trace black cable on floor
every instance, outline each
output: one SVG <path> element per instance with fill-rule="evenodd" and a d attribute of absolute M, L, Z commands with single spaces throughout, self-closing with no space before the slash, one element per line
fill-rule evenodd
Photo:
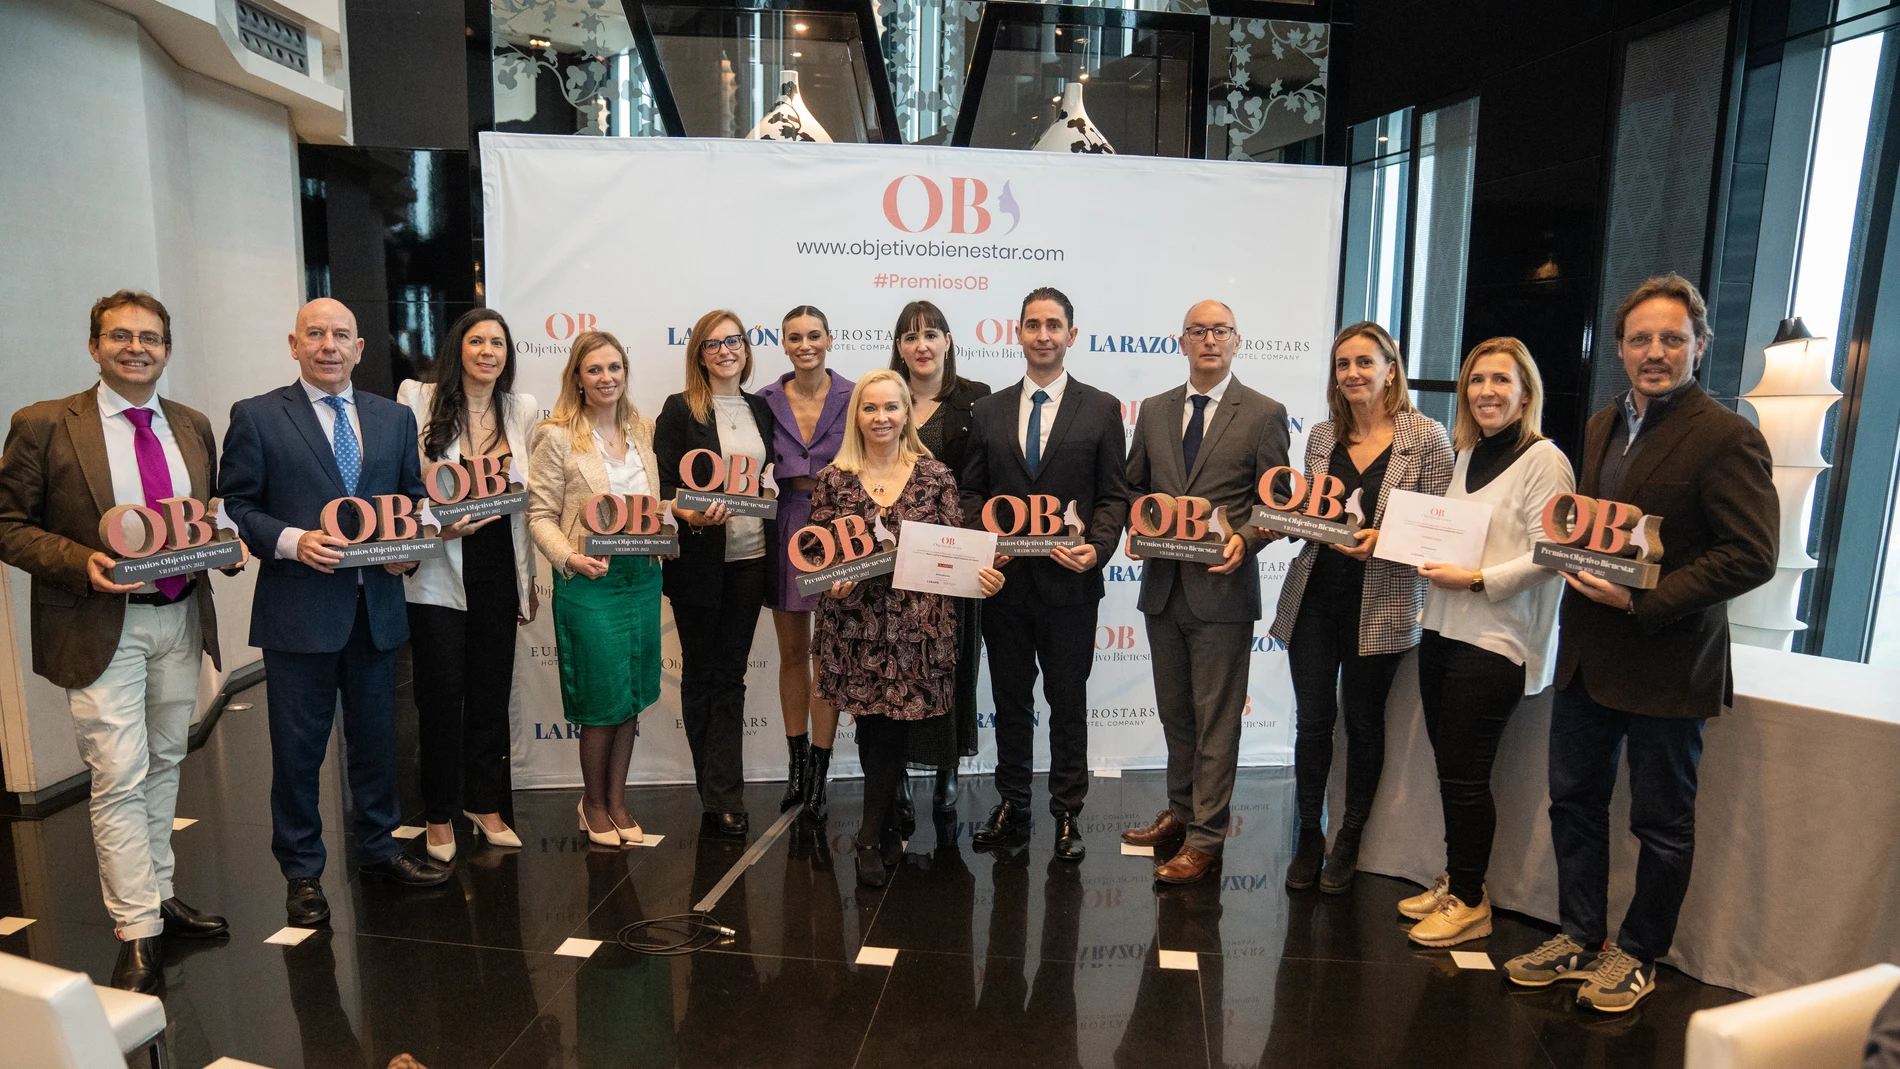
<path fill-rule="evenodd" d="M 679 956 L 693 953 L 730 940 L 736 935 L 736 930 L 723 926 L 710 912 L 694 911 L 635 922 L 620 929 L 616 937 L 618 944 L 627 949 L 652 956 Z M 663 938 L 639 938 L 642 932 L 650 932 Z"/>

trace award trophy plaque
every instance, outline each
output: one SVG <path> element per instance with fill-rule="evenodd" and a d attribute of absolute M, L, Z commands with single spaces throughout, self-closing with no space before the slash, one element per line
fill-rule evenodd
<path fill-rule="evenodd" d="M 895 570 L 897 540 L 877 515 L 869 528 L 858 515 L 847 515 L 835 520 L 827 527 L 812 525 L 800 528 L 790 540 L 787 551 L 789 562 L 800 574 L 794 582 L 798 593 L 808 596 L 828 591 L 834 582 L 855 582 L 875 576 L 891 574 Z M 815 562 L 808 553 L 814 546 L 819 555 Z"/>
<path fill-rule="evenodd" d="M 1315 542 L 1352 546 L 1358 543 L 1357 534 L 1365 524 L 1360 490 L 1341 502 L 1342 482 L 1335 476 L 1323 475 L 1308 482 L 1299 470 L 1286 466 L 1277 466 L 1264 473 L 1257 485 L 1262 504 L 1254 508 L 1242 526 Z M 1275 493 L 1275 487 L 1284 478 L 1289 491 L 1284 498 Z"/>
<path fill-rule="evenodd" d="M 234 531 L 218 526 L 222 502 L 214 498 L 208 504 L 185 496 L 160 500 L 162 511 L 134 503 L 109 508 L 99 521 L 99 535 L 112 554 L 122 559 L 111 568 L 110 579 L 119 584 L 139 583 L 215 568 L 238 566 L 244 559 L 243 545 Z M 135 542 L 128 527 L 138 532 Z"/>
<path fill-rule="evenodd" d="M 683 489 L 675 496 L 674 503 L 677 508 L 696 512 L 708 509 L 715 503 L 723 504 L 731 514 L 766 519 L 775 518 L 777 509 L 777 486 L 772 476 L 772 465 L 768 463 L 756 474 L 752 469 L 753 459 L 744 455 L 725 457 L 704 448 L 690 451 L 681 458 L 679 469 Z M 710 478 L 702 482 L 697 476 L 701 457 L 710 460 L 713 470 Z"/>
<path fill-rule="evenodd" d="M 1224 563 L 1226 544 L 1221 532 L 1227 525 L 1223 509 L 1218 517 L 1206 499 L 1153 493 L 1137 498 L 1130 509 L 1128 547 L 1131 556 L 1160 558 L 1214 565 Z"/>
<path fill-rule="evenodd" d="M 466 457 L 458 462 L 444 461 L 432 463 L 424 470 L 423 477 L 430 501 L 430 513 L 439 525 L 446 526 L 465 518 L 479 521 L 488 517 L 526 512 L 528 505 L 528 495 L 524 485 L 513 479 L 512 457 L 505 455 Z"/>
<path fill-rule="evenodd" d="M 581 513 L 582 525 L 590 532 L 582 537 L 580 552 L 588 556 L 630 555 L 673 556 L 679 553 L 678 524 L 671 501 L 663 505 L 656 499 L 646 495 L 595 494 L 583 503 Z"/>
<path fill-rule="evenodd" d="M 1634 506 L 1620 502 L 1598 500 L 1570 492 L 1551 497 L 1542 513 L 1542 528 L 1551 542 L 1538 542 L 1533 549 L 1533 564 L 1571 573 L 1586 570 L 1610 583 L 1636 589 L 1653 589 L 1658 582 L 1664 549 L 1660 536 L 1661 517 L 1646 515 Z"/>
<path fill-rule="evenodd" d="M 416 502 L 405 495 L 386 494 L 367 499 L 352 496 L 335 499 L 325 505 L 320 515 L 320 527 L 325 533 L 349 543 L 334 548 L 344 556 L 336 568 L 352 568 L 439 558 L 444 556 L 444 545 L 435 526 L 423 523 L 418 515 Z M 343 513 L 346 509 L 356 513 L 356 532 L 353 537 L 343 531 Z"/>
<path fill-rule="evenodd" d="M 1032 494 L 1025 498 L 1008 495 L 993 497 L 984 504 L 981 515 L 983 527 L 997 536 L 996 554 L 1012 557 L 1048 557 L 1056 547 L 1075 547 L 1082 544 L 1083 525 L 1073 501 L 1058 515 L 1059 500 L 1051 495 Z M 1000 509 L 1007 509 L 1010 519 L 1006 525 L 999 515 Z"/>

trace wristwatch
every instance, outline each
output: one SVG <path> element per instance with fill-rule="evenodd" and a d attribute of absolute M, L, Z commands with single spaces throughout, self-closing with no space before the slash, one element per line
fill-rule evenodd
<path fill-rule="evenodd" d="M 1469 590 L 1474 593 L 1482 592 L 1484 588 L 1484 583 L 1481 570 L 1474 570 L 1472 574 L 1472 578 L 1469 586 Z"/>

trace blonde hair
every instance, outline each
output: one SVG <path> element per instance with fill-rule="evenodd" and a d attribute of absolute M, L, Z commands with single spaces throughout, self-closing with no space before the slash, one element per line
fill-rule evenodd
<path fill-rule="evenodd" d="M 1468 380 L 1477 361 L 1486 355 L 1507 354 L 1515 364 L 1517 378 L 1523 392 L 1517 448 L 1522 449 L 1541 439 L 1541 419 L 1544 391 L 1540 373 L 1526 346 L 1515 337 L 1493 337 L 1474 347 L 1466 357 L 1459 372 L 1453 433 L 1454 446 L 1460 451 L 1473 449 L 1485 436 L 1470 408 Z"/>
<path fill-rule="evenodd" d="M 700 317 L 689 336 L 686 358 L 684 395 L 695 422 L 708 423 L 712 418 L 712 390 L 709 373 L 703 361 L 702 349 L 715 327 L 726 320 L 732 322 L 739 330 L 744 358 L 739 380 L 742 385 L 749 380 L 753 367 L 753 354 L 748 334 L 738 314 L 728 309 L 716 309 Z"/>
<path fill-rule="evenodd" d="M 918 458 L 928 458 L 934 456 L 918 437 L 913 412 L 913 401 L 908 385 L 898 372 L 887 368 L 871 370 L 858 380 L 852 392 L 842 444 L 831 465 L 840 471 L 855 474 L 863 471 L 865 454 L 862 432 L 859 427 L 858 414 L 864 392 L 872 384 L 890 382 L 897 386 L 905 414 L 905 424 L 899 437 L 898 460 L 901 465 Z"/>
<path fill-rule="evenodd" d="M 631 374 L 625 349 L 613 334 L 603 331 L 582 331 L 574 340 L 562 375 L 559 396 L 550 416 L 542 421 L 543 425 L 560 427 L 567 431 L 573 450 L 583 453 L 593 452 L 593 428 L 580 378 L 581 366 L 587 356 L 600 347 L 610 347 L 620 355 L 626 376 L 621 392 L 616 401 L 615 420 L 625 434 L 630 434 L 633 422 L 641 417 L 630 398 Z"/>
<path fill-rule="evenodd" d="M 1375 322 L 1365 321 L 1347 326 L 1338 333 L 1331 347 L 1328 366 L 1327 397 L 1330 416 L 1338 441 L 1355 441 L 1359 431 L 1354 422 L 1350 403 L 1346 400 L 1339 386 L 1336 364 L 1338 350 L 1346 342 L 1359 337 L 1370 338 L 1395 374 L 1385 388 L 1383 405 L 1388 417 L 1412 411 L 1404 365 L 1396 342 L 1384 328 Z"/>

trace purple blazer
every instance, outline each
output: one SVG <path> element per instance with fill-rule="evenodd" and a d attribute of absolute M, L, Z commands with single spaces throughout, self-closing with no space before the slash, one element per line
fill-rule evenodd
<path fill-rule="evenodd" d="M 827 368 L 831 384 L 814 431 L 813 441 L 808 444 L 799 438 L 799 429 L 785 388 L 795 373 L 789 371 L 757 392 L 769 405 L 776 419 L 776 427 L 773 445 L 775 479 L 782 482 L 791 478 L 812 477 L 830 463 L 841 446 L 846 424 L 846 412 L 855 383 Z"/>

